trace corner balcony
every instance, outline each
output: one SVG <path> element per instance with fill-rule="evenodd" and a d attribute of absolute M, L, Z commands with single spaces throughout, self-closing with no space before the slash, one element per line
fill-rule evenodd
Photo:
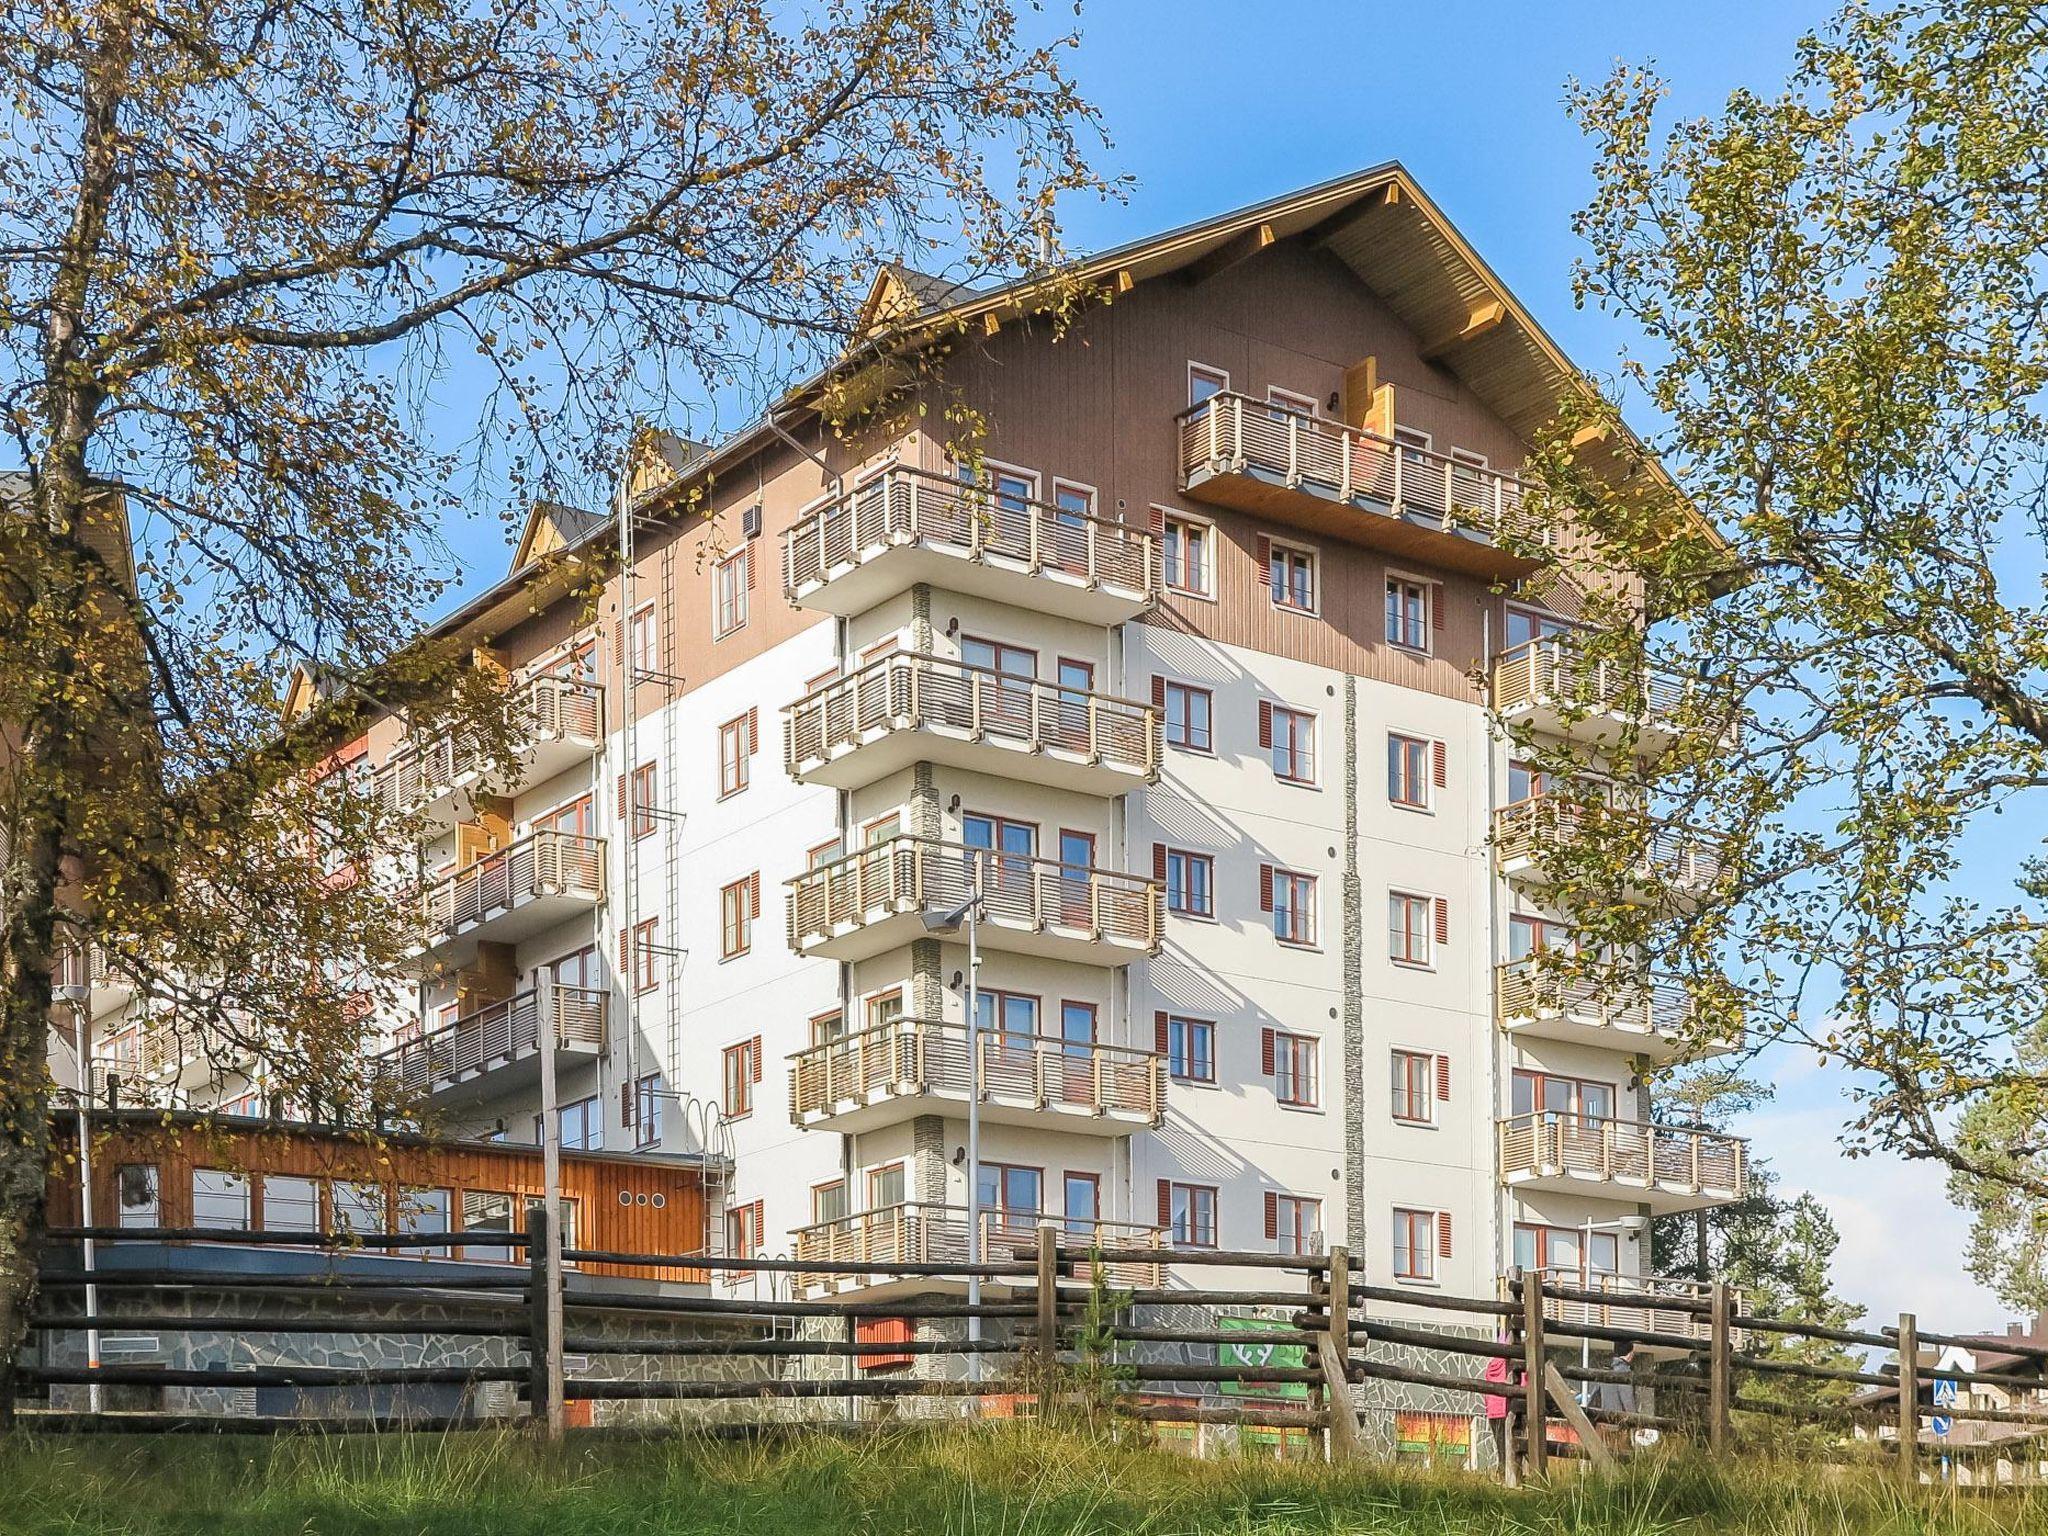
<path fill-rule="evenodd" d="M 1646 1204 L 1658 1215 L 1716 1206 L 1743 1198 L 1747 1191 L 1746 1144 L 1739 1138 L 1713 1132 L 1674 1128 L 1643 1122 L 1602 1119 L 1560 1111 L 1538 1111 L 1497 1122 L 1498 1167 L 1502 1183 L 1511 1190 L 1591 1196 Z"/>
<path fill-rule="evenodd" d="M 802 1051 L 793 1057 L 790 1090 L 792 1121 L 800 1127 L 856 1132 L 905 1121 L 919 1115 L 962 1112 L 972 1091 L 966 1024 L 902 1018 Z M 1165 1062 L 1157 1053 L 1140 1049 L 983 1029 L 976 1033 L 983 1121 L 1118 1137 L 1160 1123 L 1164 1109 Z"/>
<path fill-rule="evenodd" d="M 784 584 L 791 603 L 841 616 L 857 614 L 922 582 L 1094 624 L 1118 624 L 1149 610 L 1158 600 L 1160 575 L 1156 541 L 1149 530 L 968 484 L 929 472 L 900 466 L 885 470 L 797 523 L 784 536 Z"/>
<path fill-rule="evenodd" d="M 118 1081 L 121 1104 L 182 1107 L 186 1093 L 255 1069 L 255 1054 L 242 1043 L 225 1038 L 217 1031 L 195 1033 L 159 1023 L 110 1035 L 92 1061 L 91 1077 L 94 1095 L 104 1103 Z"/>
<path fill-rule="evenodd" d="M 478 940 L 515 943 L 570 917 L 592 911 L 604 897 L 606 873 L 605 845 L 602 839 L 550 830 L 539 832 L 484 857 L 426 887 L 421 894 L 422 950 L 444 965 L 459 965 L 473 955 Z"/>
<path fill-rule="evenodd" d="M 507 780 L 477 739 L 449 732 L 404 742 L 372 776 L 373 791 L 394 815 L 425 814 L 432 824 L 445 829 L 457 818 L 456 796 L 466 790 L 510 795 L 552 777 L 591 757 L 603 737 L 603 700 L 600 686 L 568 677 L 539 676 L 522 685 L 509 705 L 518 771 Z"/>
<path fill-rule="evenodd" d="M 1524 548 L 1549 547 L 1553 533 L 1524 507 L 1533 489 L 1519 478 L 1233 392 L 1221 392 L 1175 417 L 1179 488 L 1189 497 L 1496 581 L 1527 576 L 1543 563 L 1500 546 L 1505 535 Z"/>
<path fill-rule="evenodd" d="M 1641 906 L 1697 900 L 1719 879 L 1722 865 L 1717 842 L 1707 834 L 1643 813 L 1598 808 L 1556 796 L 1538 796 L 1495 810 L 1492 837 L 1497 872 L 1519 887 L 1540 892 L 1556 882 L 1555 853 L 1579 836 L 1610 836 L 1613 825 L 1625 827 L 1634 850 L 1612 896 Z"/>
<path fill-rule="evenodd" d="M 966 1207 L 907 1201 L 794 1230 L 793 1258 L 822 1265 L 847 1264 L 962 1265 L 968 1256 Z M 1050 1219 L 1059 1226 L 1062 1244 L 1114 1247 L 1168 1247 L 1164 1234 L 1157 1227 L 1079 1218 L 1043 1218 L 1033 1213 L 980 1210 L 984 1262 L 1036 1253 L 1040 1221 Z M 796 1272 L 792 1278 L 799 1297 L 857 1290 L 873 1298 L 930 1291 L 964 1289 L 964 1281 L 880 1274 L 862 1277 Z M 1120 1288 L 1156 1288 L 1160 1282 L 1159 1264 L 1121 1261 L 1102 1265 L 1106 1282 Z M 1089 1264 L 1082 1260 L 1073 1267 L 1087 1281 Z"/>
<path fill-rule="evenodd" d="M 956 911 L 979 894 L 978 942 L 988 948 L 1101 965 L 1122 965 L 1154 951 L 1159 939 L 1163 887 L 1149 878 L 1025 855 L 1004 854 L 904 834 L 850 854 L 789 880 L 788 941 L 795 953 L 838 960 L 862 960 L 930 935 L 924 917 Z"/>
<path fill-rule="evenodd" d="M 1547 636 L 1496 654 L 1490 669 L 1490 708 L 1506 724 L 1594 747 L 1615 747 L 1634 729 L 1633 751 L 1650 756 L 1665 750 L 1680 738 L 1692 684 L 1662 671 L 1624 668 L 1609 660 L 1586 658 L 1578 641 L 1569 636 Z"/>
<path fill-rule="evenodd" d="M 606 995 L 602 990 L 552 984 L 520 992 L 509 999 L 480 1008 L 374 1056 L 370 1067 L 381 1086 L 406 1096 L 443 1104 L 473 1100 L 539 1082 L 543 1043 L 554 1052 L 558 1071 L 602 1055 L 606 1041 Z"/>
<path fill-rule="evenodd" d="M 1151 706 L 921 654 L 895 654 L 878 659 L 806 696 L 785 710 L 786 767 L 799 781 L 847 789 L 873 782 L 922 760 L 1109 797 L 1157 779 L 1160 754 L 1160 720 Z"/>
<path fill-rule="evenodd" d="M 1683 1058 L 1703 1059 L 1737 1049 L 1741 1041 L 1691 1042 L 1686 1036 L 1695 1011 L 1685 987 L 1672 978 L 1607 972 L 1579 975 L 1545 965 L 1534 956 L 1497 967 L 1496 1009 L 1499 1026 L 1511 1035 L 1628 1051 L 1660 1064 Z"/>

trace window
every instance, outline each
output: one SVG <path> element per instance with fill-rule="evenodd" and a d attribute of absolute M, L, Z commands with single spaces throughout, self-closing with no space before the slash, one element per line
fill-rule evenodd
<path fill-rule="evenodd" d="M 531 831 L 536 834 L 547 832 L 566 837 L 591 837 L 596 829 L 593 796 L 585 793 L 533 817 L 530 824 Z"/>
<path fill-rule="evenodd" d="M 1188 364 L 1188 400 L 1190 408 L 1197 407 L 1218 394 L 1228 392 L 1230 388 L 1230 376 L 1227 371 L 1193 361 Z"/>
<path fill-rule="evenodd" d="M 462 1195 L 464 1233 L 475 1232 L 508 1234 L 513 1231 L 515 1199 L 508 1193 L 465 1189 Z M 512 1250 L 504 1246 L 476 1246 L 465 1243 L 462 1254 L 465 1259 L 508 1261 L 514 1256 Z"/>
<path fill-rule="evenodd" d="M 1416 651 L 1426 651 L 1428 647 L 1429 621 L 1428 587 L 1423 583 L 1406 578 L 1388 577 L 1386 589 L 1386 638 L 1390 644 Z"/>
<path fill-rule="evenodd" d="M 744 627 L 748 618 L 748 594 L 753 582 L 752 547 L 743 547 L 717 562 L 713 568 L 713 639 L 721 639 Z"/>
<path fill-rule="evenodd" d="M 897 1162 L 870 1171 L 868 1178 L 869 1209 L 883 1209 L 905 1204 L 907 1190 L 904 1164 Z"/>
<path fill-rule="evenodd" d="M 1574 626 L 1559 618 L 1541 611 L 1510 604 L 1506 610 L 1504 644 L 1510 649 L 1541 639 L 1572 634 Z"/>
<path fill-rule="evenodd" d="M 811 1186 L 811 1210 L 813 1225 L 844 1221 L 849 1213 L 845 1179 L 838 1179 Z"/>
<path fill-rule="evenodd" d="M 337 1233 L 358 1235 L 379 1234 L 388 1230 L 385 1191 L 381 1185 L 336 1180 L 331 1187 L 334 1229 Z"/>
<path fill-rule="evenodd" d="M 1213 1021 L 1162 1013 L 1155 1015 L 1155 1048 L 1167 1056 L 1170 1076 L 1179 1081 L 1210 1083 L 1215 1082 L 1214 1025 Z"/>
<path fill-rule="evenodd" d="M 196 1228 L 245 1231 L 250 1227 L 249 1188 L 246 1176 L 223 1170 L 194 1169 L 192 1173 L 192 1225 Z"/>
<path fill-rule="evenodd" d="M 1449 1240 L 1448 1218 L 1437 1212 L 1402 1208 L 1393 1211 L 1394 1275 L 1397 1280 L 1433 1282 L 1437 1276 L 1437 1257 L 1448 1256 Z"/>
<path fill-rule="evenodd" d="M 161 1207 L 157 1169 L 154 1165 L 131 1164 L 118 1167 L 116 1184 L 119 1227 L 148 1229 L 161 1227 Z"/>
<path fill-rule="evenodd" d="M 731 959 L 750 951 L 753 926 L 759 915 L 760 891 L 760 875 L 757 871 L 721 888 L 721 959 Z"/>
<path fill-rule="evenodd" d="M 1280 942 L 1299 945 L 1313 945 L 1316 939 L 1315 920 L 1316 880 L 1314 876 L 1262 866 L 1262 883 L 1266 909 L 1270 912 L 1273 934 Z"/>
<path fill-rule="evenodd" d="M 1510 761 L 1508 771 L 1507 794 L 1508 804 L 1518 804 L 1541 797 L 1546 793 L 1547 777 L 1543 772 L 1529 764 L 1521 761 Z"/>
<path fill-rule="evenodd" d="M 729 1209 L 727 1214 L 728 1250 L 733 1257 L 746 1258 L 757 1256 L 764 1245 L 764 1202 L 758 1200 Z"/>
<path fill-rule="evenodd" d="M 979 1165 L 979 1183 L 976 1203 L 977 1209 L 999 1213 L 999 1217 L 1023 1218 L 1026 1222 L 1038 1216 L 1043 1209 L 1043 1169 L 1031 1166 L 984 1162 Z"/>
<path fill-rule="evenodd" d="M 1315 398 L 1269 385 L 1267 393 L 1268 403 L 1276 408 L 1272 414 L 1276 420 L 1282 420 L 1289 415 L 1313 419 L 1318 416 L 1318 404 Z"/>
<path fill-rule="evenodd" d="M 757 1036 L 724 1049 L 723 1056 L 724 1110 L 728 1118 L 740 1118 L 750 1114 L 753 1107 L 754 1088 L 762 1079 L 762 1038 Z"/>
<path fill-rule="evenodd" d="M 1039 999 L 1034 996 L 984 988 L 978 989 L 976 998 L 977 1028 L 985 1035 L 997 1036 L 1000 1043 L 1029 1051 L 1029 1043 L 1038 1033 Z M 900 997 L 895 1016 L 900 1017 Z"/>
<path fill-rule="evenodd" d="M 1418 810 L 1430 810 L 1432 777 L 1431 772 L 1432 743 L 1423 739 L 1391 733 L 1388 737 L 1388 798 L 1393 805 Z"/>
<path fill-rule="evenodd" d="M 1312 614 L 1316 608 L 1316 556 L 1312 550 L 1267 541 L 1269 545 L 1268 564 L 1269 594 L 1274 607 Z"/>
<path fill-rule="evenodd" d="M 1262 1031 L 1262 1051 L 1266 1073 L 1273 1080 L 1276 1101 L 1286 1106 L 1310 1108 L 1319 1105 L 1319 1040 L 1311 1036 L 1269 1029 Z"/>
<path fill-rule="evenodd" d="M 1097 1174 L 1069 1172 L 1063 1175 L 1063 1228 L 1068 1236 L 1088 1240 L 1096 1233 L 1100 1216 L 1100 1181 Z"/>
<path fill-rule="evenodd" d="M 660 672 L 659 635 L 654 604 L 650 602 L 635 609 L 630 622 L 630 647 L 628 660 L 637 682 L 640 674 Z"/>
<path fill-rule="evenodd" d="M 1212 727 L 1212 696 L 1209 690 L 1155 677 L 1155 703 L 1162 712 L 1164 738 L 1167 745 L 1191 751 L 1208 752 L 1213 750 Z"/>
<path fill-rule="evenodd" d="M 630 792 L 629 805 L 625 808 L 630 814 L 633 837 L 637 839 L 651 834 L 656 829 L 657 781 L 657 764 L 650 762 L 635 768 L 630 777 Z"/>
<path fill-rule="evenodd" d="M 263 1180 L 263 1230 L 282 1232 L 316 1232 L 321 1230 L 321 1208 L 319 1182 L 315 1179 L 266 1174 Z"/>
<path fill-rule="evenodd" d="M 1392 1115 L 1398 1121 L 1414 1124 L 1431 1124 L 1435 1122 L 1437 1104 L 1449 1098 L 1450 1086 L 1449 1058 L 1438 1054 L 1397 1049 L 1392 1052 Z"/>
<path fill-rule="evenodd" d="M 1269 750 L 1271 765 L 1276 778 L 1287 783 L 1311 785 L 1315 782 L 1315 716 L 1307 712 L 1261 702 L 1261 744 Z"/>
<path fill-rule="evenodd" d="M 1563 923 L 1525 914 L 1516 913 L 1509 916 L 1509 961 L 1519 961 L 1536 954 L 1555 950 L 1570 951 L 1575 948 L 1569 928 Z"/>
<path fill-rule="evenodd" d="M 636 1146 L 643 1148 L 658 1144 L 662 1136 L 662 1107 L 661 1078 L 658 1073 L 642 1076 L 634 1086 L 634 1121 Z"/>
<path fill-rule="evenodd" d="M 1435 947 L 1447 941 L 1447 904 L 1443 899 L 1398 892 L 1389 895 L 1389 955 L 1396 963 L 1419 966 L 1433 966 Z"/>
<path fill-rule="evenodd" d="M 627 968 L 636 994 L 649 991 L 657 985 L 656 964 L 658 918 L 650 918 L 638 924 L 633 931 Z"/>
<path fill-rule="evenodd" d="M 1218 1245 L 1217 1216 L 1218 1192 L 1214 1187 L 1161 1181 L 1161 1224 L 1169 1230 L 1172 1241 L 1176 1246 L 1214 1247 Z"/>
<path fill-rule="evenodd" d="M 402 1233 L 444 1234 L 450 1231 L 452 1191 L 445 1188 L 415 1188 L 400 1190 L 397 1201 L 395 1230 Z M 410 1256 L 446 1258 L 451 1251 L 446 1245 L 403 1249 Z"/>
<path fill-rule="evenodd" d="M 1587 1233 L 1578 1228 L 1517 1222 L 1513 1236 L 1513 1264 L 1526 1270 L 1563 1271 L 1583 1285 L 1602 1275 L 1611 1276 L 1619 1273 L 1619 1234 L 1612 1231 Z"/>
<path fill-rule="evenodd" d="M 719 794 L 721 798 L 740 792 L 749 786 L 751 757 L 758 750 L 758 710 L 752 708 L 745 714 L 718 727 L 719 775 Z"/>
<path fill-rule="evenodd" d="M 1210 596 L 1213 590 L 1212 578 L 1213 529 L 1207 523 L 1168 515 L 1161 526 L 1161 557 L 1163 583 L 1169 590 L 1202 597 Z"/>
<path fill-rule="evenodd" d="M 600 1099 L 594 1096 L 559 1106 L 557 1110 L 561 1147 L 566 1150 L 600 1150 L 603 1143 L 603 1128 Z"/>
<path fill-rule="evenodd" d="M 1213 856 L 1155 845 L 1158 855 L 1156 861 L 1159 876 L 1165 883 L 1167 908 L 1172 914 L 1213 919 Z"/>
<path fill-rule="evenodd" d="M 1517 1116 L 1535 1113 L 1555 1114 L 1591 1120 L 1614 1119 L 1617 1096 L 1613 1083 L 1518 1069 L 1513 1074 L 1511 1094 L 1511 1112 Z"/>
<path fill-rule="evenodd" d="M 1316 1199 L 1269 1192 L 1266 1197 L 1266 1237 L 1275 1243 L 1275 1251 L 1285 1254 L 1306 1255 L 1319 1251 L 1321 1244 L 1320 1201 Z"/>

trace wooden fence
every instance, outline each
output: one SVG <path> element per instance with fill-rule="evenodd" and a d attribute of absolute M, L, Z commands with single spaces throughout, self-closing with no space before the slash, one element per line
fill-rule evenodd
<path fill-rule="evenodd" d="M 1160 1424 L 1216 1424 L 1318 1435 L 1333 1457 L 1360 1453 L 1367 1437 L 1358 1396 L 1380 1384 L 1467 1402 L 1498 1425 L 1506 1475 L 1541 1478 L 1560 1457 L 1607 1464 L 1645 1428 L 1727 1456 L 1745 1433 L 1811 1424 L 1821 1454 L 1889 1455 L 1907 1485 L 1927 1472 L 1933 1371 L 1919 1358 L 1922 1346 L 1969 1347 L 2015 1362 L 2003 1370 L 1938 1372 L 1943 1380 L 1998 1389 L 2035 1408 L 1940 1406 L 1951 1419 L 2038 1428 L 2048 1447 L 2048 1346 L 1921 1331 L 1912 1315 L 1872 1332 L 1746 1314 L 1726 1285 L 1695 1295 L 1515 1272 L 1492 1298 L 1362 1282 L 1345 1249 L 1309 1255 L 1083 1244 L 1050 1221 L 977 1264 L 643 1254 L 569 1248 L 561 1255 L 572 1283 L 548 1284 L 546 1217 L 534 1208 L 523 1232 L 492 1232 L 486 1253 L 509 1262 L 470 1262 L 459 1233 L 247 1233 L 206 1229 L 77 1228 L 51 1231 L 28 1358 L 0 1388 L 0 1421 L 30 1414 L 50 1427 L 134 1426 L 138 1417 L 59 1408 L 51 1388 L 475 1389 L 501 1383 L 504 1409 L 559 1432 L 577 1404 L 631 1402 L 765 1407 L 764 1417 L 802 1417 L 792 1405 L 883 1399 L 957 1400 L 952 1411 L 1071 1402 Z M 389 1365 L 242 1364 L 232 1371 L 99 1360 L 79 1341 L 145 1332 L 248 1337 L 303 1334 L 408 1340 L 413 1363 Z M 1769 1352 L 1774 1338 L 1896 1353 L 1898 1372 L 1825 1365 Z M 1897 1391 L 1829 1402 L 1760 1395 L 1772 1378 Z M 288 1421 L 247 1413 L 213 1427 L 276 1427 Z M 1625 1370 L 1614 1362 L 1622 1345 L 1639 1347 Z M 272 1268 L 251 1267 L 249 1249 L 265 1250 Z M 425 1252 L 435 1266 L 395 1262 Z M 742 1279 L 767 1294 L 733 1294 Z"/>

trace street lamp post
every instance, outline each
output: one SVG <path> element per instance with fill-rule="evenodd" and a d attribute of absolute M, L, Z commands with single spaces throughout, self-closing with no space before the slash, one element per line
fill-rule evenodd
<path fill-rule="evenodd" d="M 1590 1245 L 1595 1231 L 1612 1230 L 1633 1240 L 1638 1239 L 1645 1225 L 1644 1217 L 1631 1215 L 1607 1221 L 1596 1221 L 1590 1217 L 1581 1225 L 1580 1274 L 1581 1282 L 1591 1289 Z M 1590 1338 L 1581 1335 L 1581 1371 L 1590 1370 Z M 1579 1385 L 1579 1400 L 1582 1407 L 1590 1403 L 1592 1382 L 1582 1379 Z"/>
<path fill-rule="evenodd" d="M 980 1346 L 982 1334 L 981 1304 L 983 1247 L 979 1205 L 980 1141 L 982 1066 L 979 1044 L 978 929 L 981 902 L 979 866 L 975 867 L 974 892 L 962 906 L 949 912 L 923 914 L 928 931 L 947 933 L 965 930 L 968 952 L 965 996 L 968 1067 L 967 1195 L 968 1337 L 971 1348 L 968 1356 L 969 1380 L 979 1382 L 983 1374 Z"/>

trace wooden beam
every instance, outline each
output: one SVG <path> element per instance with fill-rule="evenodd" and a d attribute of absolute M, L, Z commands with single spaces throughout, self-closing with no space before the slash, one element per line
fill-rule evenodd
<path fill-rule="evenodd" d="M 1328 1421 L 1328 1450 L 1331 1461 L 1349 1460 L 1359 1454 L 1365 1440 L 1347 1370 L 1350 1334 L 1349 1313 L 1350 1264 L 1348 1250 L 1341 1246 L 1331 1249 L 1328 1279 L 1328 1327 L 1317 1337 L 1318 1358 L 1326 1386 Z"/>
<path fill-rule="evenodd" d="M 1594 444 L 1607 441 L 1611 435 L 1611 428 L 1605 423 L 1596 423 L 1579 429 L 1572 437 L 1570 446 L 1575 451 Z"/>
<path fill-rule="evenodd" d="M 1183 281 L 1190 286 L 1200 283 L 1238 265 L 1273 244 L 1276 238 L 1271 224 L 1261 223 L 1242 231 L 1183 269 L 1180 275 Z"/>
<path fill-rule="evenodd" d="M 985 336 L 994 336 L 999 332 L 1001 323 L 999 318 L 993 310 L 984 314 L 982 321 L 982 329 Z"/>
<path fill-rule="evenodd" d="M 1433 360 L 1454 349 L 1488 334 L 1499 327 L 1505 319 L 1505 305 L 1501 300 L 1492 300 L 1473 308 L 1462 324 L 1430 341 L 1421 348 L 1420 355 L 1426 360 Z"/>
<path fill-rule="evenodd" d="M 1560 1414 L 1577 1434 L 1581 1445 L 1596 1468 L 1613 1469 L 1615 1458 L 1599 1432 L 1580 1407 L 1570 1387 L 1554 1364 L 1546 1362 L 1543 1369 L 1543 1379 L 1551 1400 Z"/>
<path fill-rule="evenodd" d="M 1135 285 L 1135 278 L 1129 269 L 1119 269 L 1116 274 L 1115 281 L 1115 291 L 1120 294 L 1131 292 Z"/>
<path fill-rule="evenodd" d="M 1343 424 L 1363 428 L 1378 387 L 1377 358 L 1369 355 L 1360 362 L 1347 369 L 1343 379 L 1341 403 Z"/>

